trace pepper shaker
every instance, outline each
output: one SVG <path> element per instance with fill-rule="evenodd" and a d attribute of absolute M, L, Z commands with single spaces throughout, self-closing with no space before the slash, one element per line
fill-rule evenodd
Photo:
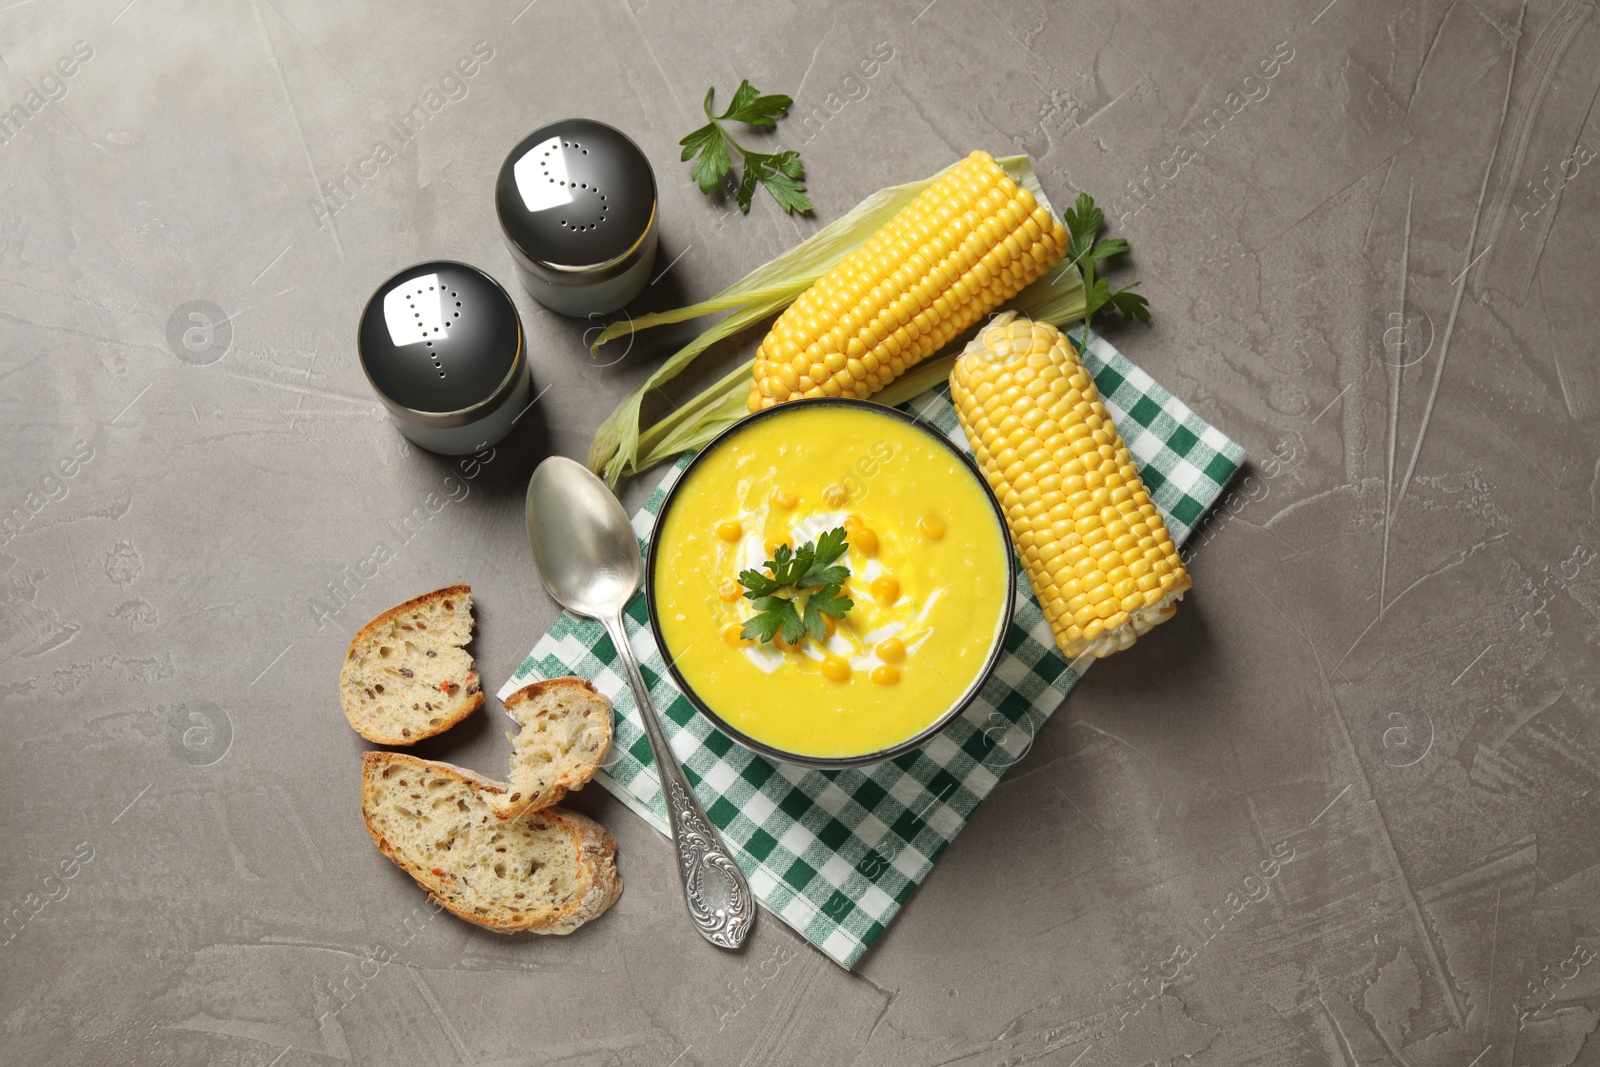
<path fill-rule="evenodd" d="M 379 287 L 365 307 L 358 328 L 358 354 L 365 373 L 401 433 L 423 449 L 447 455 L 466 455 L 502 440 L 528 406 L 531 382 L 520 317 L 510 297 L 498 283 L 477 268 L 453 260 L 418 264 L 391 277 Z"/>
<path fill-rule="evenodd" d="M 543 126 L 521 141 L 507 156 L 498 174 L 496 206 L 502 232 L 527 291 L 542 305 L 561 314 L 580 317 L 615 312 L 644 289 L 655 261 L 658 243 L 656 183 L 648 161 L 634 141 L 611 126 L 588 119 L 568 119 Z"/>

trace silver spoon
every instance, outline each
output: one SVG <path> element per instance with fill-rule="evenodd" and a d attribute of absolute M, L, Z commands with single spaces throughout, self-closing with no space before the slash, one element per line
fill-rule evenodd
<path fill-rule="evenodd" d="M 756 908 L 747 881 L 699 804 L 665 736 L 624 628 L 622 612 L 642 582 L 642 564 L 636 534 L 616 497 L 584 465 L 556 455 L 541 462 L 531 478 L 526 503 L 527 530 L 534 561 L 549 595 L 567 609 L 602 623 L 622 658 L 654 754 L 689 912 L 700 934 L 713 944 L 730 949 L 739 947 L 751 928 Z"/>

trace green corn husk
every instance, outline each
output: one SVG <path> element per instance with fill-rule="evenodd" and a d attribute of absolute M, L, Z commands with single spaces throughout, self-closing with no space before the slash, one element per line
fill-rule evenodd
<path fill-rule="evenodd" d="M 673 378 L 710 345 L 780 312 L 951 168 L 928 178 L 877 191 L 842 217 L 711 298 L 689 306 L 612 324 L 595 340 L 593 351 L 617 337 L 722 311 L 730 312 L 673 354 L 610 415 L 596 433 L 588 458 L 588 466 L 614 487 L 623 475 L 639 472 L 703 444 L 745 416 L 754 356 L 647 429 L 640 427 L 640 407 L 646 394 Z M 1023 290 L 1003 307 L 1063 328 L 1084 318 L 1085 291 L 1078 268 L 1064 261 Z M 946 379 L 960 350 L 959 338 L 942 352 L 917 365 L 871 398 L 892 407 L 914 397 Z M 1052 211 L 1026 154 L 996 160 L 1012 178 Z"/>

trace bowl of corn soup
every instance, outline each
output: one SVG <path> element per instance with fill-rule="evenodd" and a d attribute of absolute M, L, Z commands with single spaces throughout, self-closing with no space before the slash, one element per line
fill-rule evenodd
<path fill-rule="evenodd" d="M 975 698 L 999 660 L 1015 597 L 1013 548 L 998 503 L 970 459 L 941 432 L 897 410 L 858 400 L 827 398 L 797 400 L 750 415 L 722 433 L 693 458 L 664 499 L 649 553 L 646 581 L 651 627 L 673 679 L 692 704 L 719 729 L 750 749 L 787 762 L 822 768 L 866 765 L 906 752 L 937 734 Z"/>

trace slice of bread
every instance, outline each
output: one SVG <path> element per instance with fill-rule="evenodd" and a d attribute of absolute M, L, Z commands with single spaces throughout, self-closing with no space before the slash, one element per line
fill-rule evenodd
<path fill-rule="evenodd" d="M 506 709 L 522 728 L 516 733 L 507 735 L 512 744 L 509 794 L 490 801 L 502 819 L 508 819 L 558 803 L 568 791 L 581 788 L 598 770 L 613 736 L 612 704 L 587 681 L 571 676 L 535 682 L 514 692 L 503 701 Z"/>
<path fill-rule="evenodd" d="M 363 757 L 362 809 L 366 824 L 379 850 L 412 876 L 435 901 L 461 918 L 495 931 L 567 934 L 606 911 L 619 898 L 623 885 L 614 865 L 615 841 L 602 826 L 580 813 L 551 807 L 508 822 L 495 817 L 489 801 L 509 788 L 460 767 L 400 753 L 368 752 Z"/>
<path fill-rule="evenodd" d="M 353 638 L 340 673 L 340 701 L 351 726 L 367 740 L 382 744 L 409 745 L 445 731 L 482 705 L 484 698 L 472 657 L 465 650 L 473 629 L 471 589 L 466 585 L 453 585 L 427 593 L 387 610 L 366 624 Z"/>

